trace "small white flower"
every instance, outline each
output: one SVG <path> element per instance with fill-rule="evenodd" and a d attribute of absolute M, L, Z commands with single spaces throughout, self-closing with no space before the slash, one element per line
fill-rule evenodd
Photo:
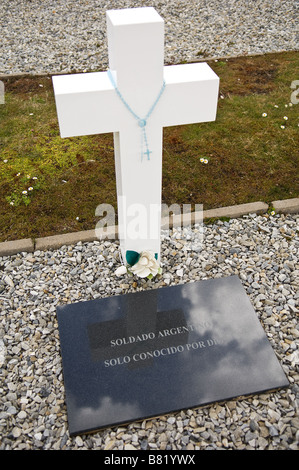
<path fill-rule="evenodd" d="M 285 129 L 285 126 L 283 125 L 279 126 L 282 128 L 280 129 Z"/>
<path fill-rule="evenodd" d="M 22 192 L 23 195 L 27 195 L 27 190 L 25 190 L 23 191 Z"/>
<path fill-rule="evenodd" d="M 79 221 L 79 217 L 76 217 L 76 220 Z"/>
<path fill-rule="evenodd" d="M 29 187 L 28 190 L 29 191 L 33 191 L 33 187 Z"/>
<path fill-rule="evenodd" d="M 29 113 L 30 116 L 33 116 L 33 113 Z"/>
<path fill-rule="evenodd" d="M 204 164 L 208 164 L 208 159 L 204 159 Z"/>
<path fill-rule="evenodd" d="M 275 109 L 276 108 L 280 107 L 278 105 L 274 105 Z"/>
<path fill-rule="evenodd" d="M 204 162 L 204 158 L 200 158 L 200 162 L 203 163 Z"/>
<path fill-rule="evenodd" d="M 289 103 L 289 107 L 292 107 L 294 105 L 291 103 Z"/>
<path fill-rule="evenodd" d="M 13 207 L 14 203 L 13 200 L 12 202 L 11 200 L 10 205 L 12 205 Z"/>
<path fill-rule="evenodd" d="M 115 272 L 115 273 L 117 276 L 121 276 L 127 273 L 127 269 L 126 266 L 120 266 Z"/>
<path fill-rule="evenodd" d="M 284 116 L 284 120 L 288 120 L 288 117 L 286 116 Z"/>
<path fill-rule="evenodd" d="M 17 173 L 16 175 L 17 177 L 21 175 L 21 173 Z"/>
<path fill-rule="evenodd" d="M 271 215 L 274 216 L 275 215 L 275 211 L 273 211 L 275 210 L 271 211 Z"/>
<path fill-rule="evenodd" d="M 30 179 L 32 177 L 29 175 L 27 175 L 27 179 Z"/>
<path fill-rule="evenodd" d="M 5 163 L 7 163 L 9 161 L 6 159 L 2 161 Z"/>
<path fill-rule="evenodd" d="M 288 104 L 285 104 L 286 109 L 288 106 Z"/>
<path fill-rule="evenodd" d="M 262 115 L 263 117 L 267 117 L 267 113 L 263 113 Z"/>
<path fill-rule="evenodd" d="M 35 180 L 39 179 L 36 177 L 31 178 L 34 180 Z"/>
<path fill-rule="evenodd" d="M 144 251 L 140 255 L 140 257 L 137 263 L 130 268 L 133 274 L 134 274 L 142 278 L 145 278 L 149 276 L 156 276 L 159 272 L 159 264 L 156 259 L 153 253 Z"/>

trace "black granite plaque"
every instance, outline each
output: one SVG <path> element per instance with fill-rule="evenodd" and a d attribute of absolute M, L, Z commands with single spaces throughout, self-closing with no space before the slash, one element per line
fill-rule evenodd
<path fill-rule="evenodd" d="M 69 428 L 71 435 L 95 431 L 101 428 L 129 422 L 245 395 L 257 393 L 288 386 L 288 381 L 280 365 L 241 283 L 237 276 L 191 283 L 66 305 L 57 307 Z"/>

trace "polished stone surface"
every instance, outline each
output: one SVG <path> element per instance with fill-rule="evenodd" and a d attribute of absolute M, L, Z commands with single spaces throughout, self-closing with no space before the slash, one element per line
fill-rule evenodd
<path fill-rule="evenodd" d="M 100 299 L 61 306 L 57 310 L 70 435 L 94 431 L 103 428 L 233 398 L 288 386 L 289 384 L 245 291 L 238 277 L 232 276 Z"/>

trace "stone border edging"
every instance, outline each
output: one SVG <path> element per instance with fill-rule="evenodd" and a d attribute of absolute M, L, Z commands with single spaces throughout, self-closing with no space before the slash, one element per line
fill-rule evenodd
<path fill-rule="evenodd" d="M 38 250 L 56 249 L 64 245 L 71 245 L 80 242 L 89 242 L 99 240 L 95 230 L 82 231 L 45 237 L 39 238 L 33 240 L 29 238 L 12 241 L 0 242 L 0 257 L 5 256 L 10 256 L 22 252 L 27 252 L 31 253 Z M 269 205 L 263 202 L 259 201 L 257 202 L 225 207 L 203 211 L 203 220 L 225 217 L 232 218 L 237 218 L 251 213 L 262 214 L 268 212 Z M 271 206 L 275 212 L 280 213 L 291 213 L 289 214 L 299 213 L 299 198 L 293 198 L 284 200 L 272 201 Z M 183 220 L 180 215 L 170 219 L 168 218 L 162 220 L 162 228 L 164 222 L 170 228 L 177 226 L 181 226 Z M 118 238 L 118 226 L 111 226 L 108 231 L 102 232 L 109 240 Z M 191 225 L 196 220 L 201 220 L 201 212 L 199 218 L 196 213 L 191 213 Z"/>

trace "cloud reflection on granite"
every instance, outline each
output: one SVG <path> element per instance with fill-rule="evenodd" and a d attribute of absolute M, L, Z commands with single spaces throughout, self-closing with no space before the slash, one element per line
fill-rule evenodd
<path fill-rule="evenodd" d="M 122 401 L 116 402 L 109 396 L 105 396 L 101 398 L 98 407 L 89 407 L 87 406 L 77 407 L 71 396 L 69 399 L 72 408 L 76 409 L 76 413 L 72 416 L 72 428 L 77 429 L 83 428 L 85 433 L 86 432 L 97 429 L 99 422 L 99 415 L 102 421 L 108 423 L 111 418 L 111 411 L 113 408 L 113 414 L 118 416 L 119 422 L 126 422 L 129 416 L 141 416 L 142 412 L 138 404 L 139 403 L 127 403 Z"/>

